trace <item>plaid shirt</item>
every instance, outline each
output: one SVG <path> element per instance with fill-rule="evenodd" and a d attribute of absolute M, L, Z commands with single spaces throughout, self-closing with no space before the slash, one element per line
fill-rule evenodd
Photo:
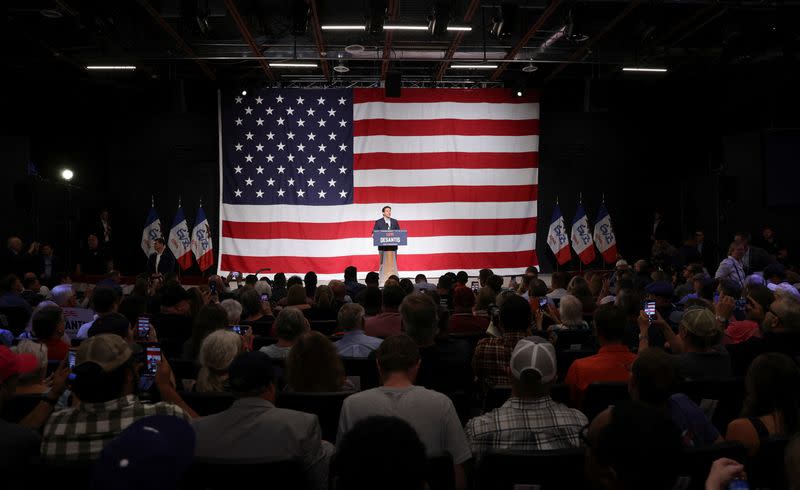
<path fill-rule="evenodd" d="M 549 395 L 530 399 L 512 397 L 499 408 L 481 416 L 469 420 L 465 429 L 474 456 L 477 460 L 482 453 L 490 449 L 503 449 L 527 451 L 562 449 L 581 446 L 579 432 L 588 422 L 586 416 L 578 410 L 569 408 L 552 400 Z"/>
<path fill-rule="evenodd" d="M 522 332 L 505 332 L 501 338 L 493 338 L 481 339 L 476 346 L 472 362 L 474 372 L 478 379 L 485 385 L 490 387 L 498 385 L 510 385 L 510 380 L 505 372 L 509 366 L 511 354 L 518 341 L 526 337 L 528 333 Z"/>
<path fill-rule="evenodd" d="M 117 399 L 102 403 L 81 403 L 79 407 L 53 413 L 48 419 L 43 431 L 42 458 L 51 462 L 82 462 L 94 460 L 98 457 L 105 444 L 113 439 L 123 430 L 137 420 L 152 415 L 173 415 L 189 421 L 190 417 L 179 407 L 170 403 L 142 404 L 135 395 L 131 394 Z"/>

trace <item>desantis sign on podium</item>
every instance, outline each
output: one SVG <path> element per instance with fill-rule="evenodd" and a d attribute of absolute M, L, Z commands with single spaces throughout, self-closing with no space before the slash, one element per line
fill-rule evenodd
<path fill-rule="evenodd" d="M 321 280 L 340 279 L 346 266 L 355 265 L 361 274 L 379 269 L 378 257 L 369 236 L 382 207 L 388 204 L 413 240 L 398 256 L 398 268 L 405 277 L 421 273 L 436 277 L 447 271 L 465 270 L 474 275 L 485 266 L 502 275 L 512 275 L 537 262 L 535 250 L 537 217 L 539 105 L 536 93 L 516 98 L 509 89 L 404 89 L 401 98 L 385 98 L 384 89 L 267 89 L 220 93 L 221 156 L 220 271 L 254 272 L 266 267 L 292 275 L 315 271 Z"/>
<path fill-rule="evenodd" d="M 406 230 L 377 230 L 373 232 L 373 246 L 407 246 L 407 234 Z"/>

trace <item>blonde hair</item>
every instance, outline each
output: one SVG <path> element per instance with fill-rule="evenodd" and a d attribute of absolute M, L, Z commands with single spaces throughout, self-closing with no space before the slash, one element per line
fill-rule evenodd
<path fill-rule="evenodd" d="M 208 335 L 203 341 L 201 346 L 198 360 L 200 365 L 200 369 L 197 376 L 196 391 L 201 392 L 208 392 L 225 391 L 224 384 L 228 376 L 228 369 L 234 358 L 241 352 L 242 342 L 240 335 L 228 330 L 216 330 Z"/>
<path fill-rule="evenodd" d="M 31 354 L 35 356 L 38 362 L 38 368 L 24 373 L 20 373 L 18 380 L 18 384 L 34 384 L 45 378 L 48 364 L 48 349 L 46 345 L 29 340 L 21 340 L 17 346 L 13 346 L 11 350 L 17 354 Z"/>

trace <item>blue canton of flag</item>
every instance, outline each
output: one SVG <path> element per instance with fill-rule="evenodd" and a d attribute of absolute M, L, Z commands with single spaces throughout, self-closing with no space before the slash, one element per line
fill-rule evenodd
<path fill-rule="evenodd" d="M 256 97 L 233 94 L 223 95 L 222 108 L 223 141 L 222 198 L 224 203 L 262 205 L 282 204 L 299 205 L 340 205 L 353 203 L 353 116 L 352 91 L 345 89 L 272 89 L 259 91 Z"/>

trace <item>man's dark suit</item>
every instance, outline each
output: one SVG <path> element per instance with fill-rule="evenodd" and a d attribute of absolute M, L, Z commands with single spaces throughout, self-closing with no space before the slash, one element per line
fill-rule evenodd
<path fill-rule="evenodd" d="M 148 271 L 151 275 L 155 273 L 164 274 L 174 272 L 176 267 L 176 261 L 171 251 L 167 248 L 165 248 L 158 265 L 158 271 L 155 266 L 157 253 L 153 252 L 148 259 L 147 266 Z"/>
<path fill-rule="evenodd" d="M 386 219 L 382 217 L 375 222 L 373 229 L 373 231 L 378 230 L 399 230 L 400 228 L 398 221 L 396 219 L 390 218 L 390 225 L 387 226 Z M 383 247 L 378 247 L 379 251 L 397 251 L 398 247 L 396 246 L 381 246 Z"/>

